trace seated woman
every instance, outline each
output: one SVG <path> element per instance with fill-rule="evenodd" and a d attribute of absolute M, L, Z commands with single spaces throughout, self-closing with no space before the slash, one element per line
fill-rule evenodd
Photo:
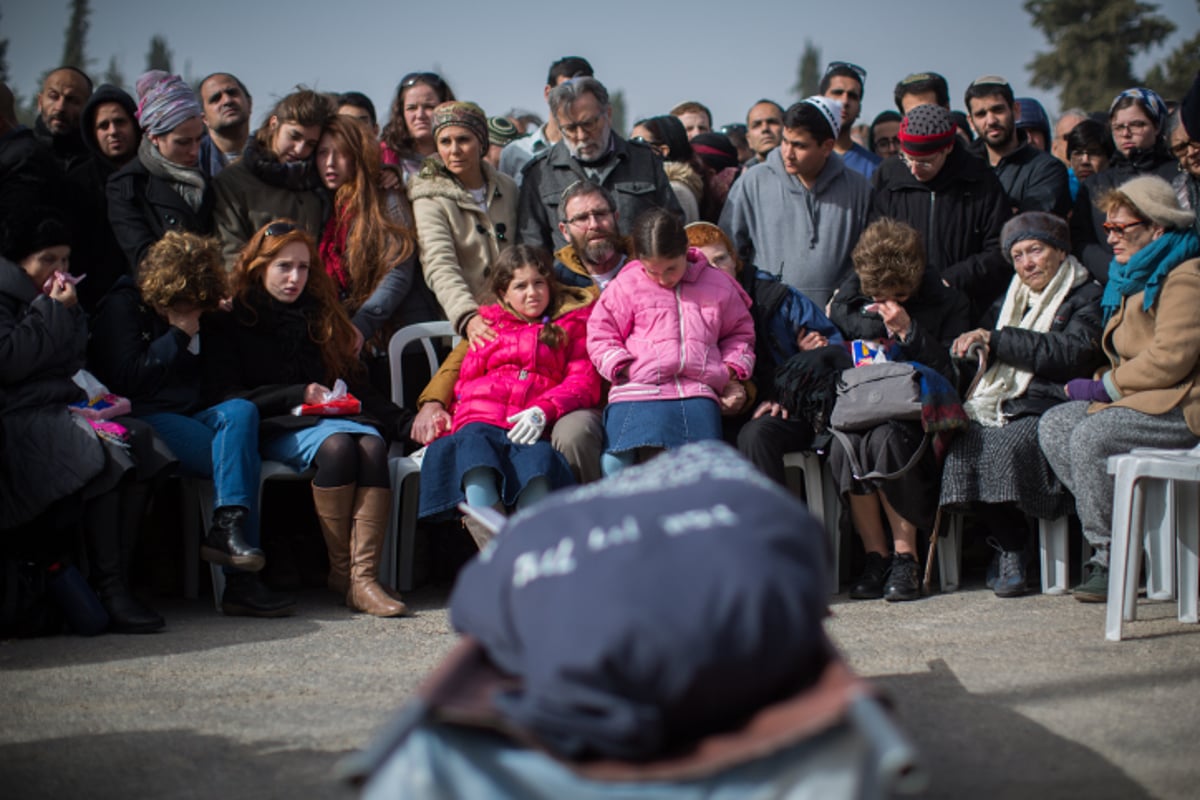
<path fill-rule="evenodd" d="M 492 287 L 499 303 L 480 307 L 479 314 L 487 321 L 496 337 L 467 352 L 462 364 L 451 407 L 435 415 L 434 425 L 450 435 L 432 440 L 422 464 L 420 515 L 429 516 L 453 510 L 461 500 L 475 507 L 524 508 L 552 490 L 575 482 L 565 458 L 550 445 L 549 433 L 556 420 L 575 409 L 595 407 L 600 401 L 600 379 L 587 356 L 586 328 L 594 297 L 583 289 L 560 286 L 554 278 L 550 256 L 542 249 L 519 245 L 505 251 L 496 263 Z M 484 528 L 469 517 L 464 522 L 481 549 L 489 537 Z"/>
<path fill-rule="evenodd" d="M 491 274 L 497 260 L 517 231 L 517 188 L 514 180 L 499 172 L 484 160 L 489 141 L 486 118 L 481 109 L 472 103 L 454 102 L 440 104 L 433 112 L 433 133 L 439 158 L 427 160 L 420 173 L 409 183 L 425 279 L 455 330 L 478 347 L 493 334 L 478 310 L 480 305 L 491 301 Z"/>
<path fill-rule="evenodd" d="M 329 121 L 316 149 L 316 167 L 326 188 L 333 193 L 333 212 L 328 218 L 319 244 L 325 269 L 335 281 L 339 298 L 365 344 L 368 364 L 381 367 L 373 377 L 380 392 L 391 386 L 387 370 L 387 348 L 389 336 L 404 325 L 436 319 L 440 316 L 437 302 L 425 284 L 416 255 L 416 244 L 411 209 L 403 189 L 382 190 L 379 149 L 364 124 L 344 114 Z M 429 379 L 427 368 L 424 373 L 405 382 L 415 386 Z"/>
<path fill-rule="evenodd" d="M 1102 289 L 1069 251 L 1068 225 L 1064 219 L 1044 212 L 1027 212 L 1010 219 L 1002 230 L 1001 245 L 1016 272 L 994 324 L 964 333 L 953 342 L 952 353 L 963 358 L 972 345 L 982 345 L 991 362 L 964 408 L 973 422 L 954 441 L 944 461 L 940 505 L 971 507 L 997 554 L 988 572 L 989 587 L 1000 597 L 1018 596 L 1026 591 L 1025 546 L 1030 532 L 1027 517 L 1053 519 L 1069 513 L 1072 502 L 1037 446 L 1037 425 L 1042 412 L 1066 399 L 1061 385 L 1069 379 L 1091 375 L 1104 359 L 1100 346 L 1101 318 L 1099 303 Z"/>
<path fill-rule="evenodd" d="M 70 232 L 62 222 L 34 209 L 5 218 L 0 263 L 0 442 L 0 529 L 5 545 L 19 548 L 19 556 L 46 566 L 76 551 L 72 533 L 75 514 L 62 513 L 64 506 L 80 501 L 90 581 L 107 613 L 110 631 L 147 634 L 165 626 L 163 618 L 137 601 L 130 591 L 128 571 L 151 481 L 174 461 L 145 424 L 121 416 L 99 427 L 68 411 L 68 405 L 89 399 L 72 378 L 84 365 L 88 334 L 86 317 L 67 276 L 70 253 Z"/>
<path fill-rule="evenodd" d="M 756 332 L 756 358 L 753 389 L 759 404 L 737 432 L 737 443 L 740 451 L 763 472 L 781 484 L 785 483 L 783 456 L 789 452 L 807 449 L 812 443 L 816 431 L 808 420 L 789 419 L 787 410 L 776 400 L 773 389 L 775 371 L 797 353 L 843 343 L 841 333 L 818 306 L 797 290 L 765 272 L 751 268 L 754 274 L 748 276 L 727 235 L 715 223 L 699 222 L 686 226 L 689 244 L 702 252 L 711 264 L 747 288 L 753 299 L 751 310 Z"/>
<path fill-rule="evenodd" d="M 639 215 L 632 226 L 631 241 L 637 260 L 630 262 L 601 294 L 588 326 L 588 352 L 599 373 L 612 384 L 604 414 L 606 444 L 600 465 L 606 476 L 634 463 L 640 451 L 668 449 L 694 441 L 722 438 L 721 414 L 738 414 L 748 401 L 743 382 L 750 378 L 755 364 L 755 334 L 749 298 L 736 282 L 712 269 L 703 253 L 689 246 L 687 232 L 678 217 L 666 209 L 652 208 Z"/>
<path fill-rule="evenodd" d="M 1101 304 L 1105 323 L 1101 343 L 1109 362 L 1095 378 L 1076 378 L 1064 387 L 1072 401 L 1052 408 L 1042 416 L 1038 431 L 1040 446 L 1054 472 L 1073 494 L 1084 535 L 1093 548 L 1090 574 L 1073 592 L 1081 602 L 1103 602 L 1107 599 L 1109 546 L 1111 541 L 1113 478 L 1106 471 L 1107 457 L 1140 447 L 1187 448 L 1196 445 L 1200 434 L 1200 291 L 1200 240 L 1192 228 L 1194 213 L 1181 207 L 1169 183 L 1155 175 L 1135 177 L 1098 198 L 1113 255 Z"/>
<path fill-rule="evenodd" d="M 312 495 L 330 558 L 329 587 L 343 594 L 350 608 L 383 617 L 402 616 L 407 607 L 382 589 L 376 578 L 393 503 L 387 462 L 388 444 L 381 431 L 396 439 L 405 435 L 411 418 L 372 391 L 356 353 L 356 331 L 337 298 L 334 282 L 323 269 L 314 239 L 289 220 L 275 220 L 256 233 L 243 252 L 233 276 L 233 311 L 205 319 L 205 386 L 216 399 L 244 398 L 255 404 L 259 412 L 261 455 L 300 470 L 316 465 Z M 345 379 L 353 395 L 362 401 L 364 415 L 349 416 L 297 415 L 291 411 L 302 404 L 322 404 L 336 379 Z"/>
<path fill-rule="evenodd" d="M 336 115 L 334 101 L 328 95 L 301 88 L 279 100 L 267 119 L 248 141 L 243 156 L 214 179 L 215 202 L 214 215 L 216 230 L 223 244 L 226 267 L 232 271 L 243 248 L 255 233 L 275 219 L 291 219 L 313 238 L 319 237 L 330 209 L 312 157 L 324 127 Z"/>
<path fill-rule="evenodd" d="M 916 361 L 952 380 L 949 344 L 968 327 L 969 312 L 966 297 L 945 285 L 938 276 L 925 270 L 926 258 L 919 232 L 908 225 L 884 218 L 868 226 L 851 255 L 855 272 L 837 291 L 831 301 L 830 317 L 848 339 L 880 341 L 896 347 L 903 361 Z M 880 481 L 858 479 L 843 443 L 835 439 L 829 451 L 829 464 L 840 493 L 849 496 L 850 519 L 866 550 L 866 569 L 850 590 L 851 599 L 885 598 L 890 601 L 914 600 L 921 596 L 916 532 L 931 529 L 937 507 L 940 466 L 930 447 L 916 465 L 894 480 Z M 865 431 L 846 433 L 854 446 L 854 456 L 863 471 L 896 472 L 909 462 L 921 446 L 925 433 L 918 422 L 892 420 Z M 890 526 L 895 552 L 889 546 L 880 509 Z"/>
<path fill-rule="evenodd" d="M 258 451 L 259 411 L 246 399 L 231 399 L 205 408 L 201 395 L 203 346 L 193 353 L 193 342 L 203 343 L 202 314 L 215 310 L 226 295 L 226 283 L 219 242 L 211 238 L 171 231 L 151 247 L 139 268 L 136 280 L 124 275 L 99 305 L 89 346 L 89 367 L 111 390 L 130 399 L 133 415 L 149 423 L 179 458 L 185 474 L 212 479 L 214 494 L 213 525 L 201 545 L 201 558 L 224 566 L 227 577 L 221 607 L 226 615 L 276 617 L 292 613 L 295 601 L 266 589 L 255 573 L 266 563 L 260 548 L 257 502 L 261 462 Z"/>
<path fill-rule="evenodd" d="M 205 129 L 202 109 L 192 89 L 178 76 L 153 69 L 139 78 L 137 84 L 139 99 L 138 121 L 144 132 L 136 157 L 110 178 L 107 185 L 108 217 L 114 234 L 127 258 L 130 274 L 134 272 L 149 248 L 170 229 L 206 234 L 213 231 L 214 193 L 200 167 L 199 152 Z"/>

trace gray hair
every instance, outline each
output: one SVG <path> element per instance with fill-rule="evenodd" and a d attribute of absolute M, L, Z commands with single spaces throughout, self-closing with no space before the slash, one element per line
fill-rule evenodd
<path fill-rule="evenodd" d="M 566 207 L 571 200 L 577 197 L 593 195 L 599 195 L 604 199 L 610 211 L 616 212 L 617 208 L 615 199 L 611 192 L 600 184 L 584 180 L 577 180 L 571 184 L 563 191 L 558 208 L 560 221 L 567 222 Z"/>
<path fill-rule="evenodd" d="M 548 101 L 551 115 L 556 118 L 560 109 L 568 109 L 585 93 L 593 95 L 603 109 L 607 110 L 609 106 L 609 93 L 602 83 L 592 77 L 582 76 L 565 81 L 550 91 Z"/>

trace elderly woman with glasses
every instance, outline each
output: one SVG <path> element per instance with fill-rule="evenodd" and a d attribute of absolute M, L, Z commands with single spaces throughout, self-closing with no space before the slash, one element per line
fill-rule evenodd
<path fill-rule="evenodd" d="M 1105 322 L 1101 343 L 1109 362 L 1094 378 L 1069 380 L 1064 389 L 1071 400 L 1044 413 L 1039 426 L 1039 445 L 1056 474 L 1074 495 L 1084 535 L 1094 549 L 1090 575 L 1075 591 L 1076 600 L 1103 603 L 1107 595 L 1113 480 L 1106 472 L 1107 457 L 1139 447 L 1180 448 L 1195 446 L 1200 435 L 1200 291 L 1200 240 L 1193 229 L 1195 213 L 1181 207 L 1169 183 L 1156 176 L 1139 176 L 1102 195 L 1097 202 L 1106 217 L 1104 227 L 1113 256 L 1101 305 Z"/>
<path fill-rule="evenodd" d="M 486 115 L 476 104 L 456 101 L 440 104 L 433 112 L 432 127 L 438 158 L 428 160 L 409 186 L 425 278 L 454 329 L 477 347 L 495 337 L 490 325 L 478 312 L 479 306 L 494 301 L 490 284 L 493 264 L 517 232 L 518 191 L 515 182 L 485 161 L 489 138 Z"/>
<path fill-rule="evenodd" d="M 431 72 L 414 72 L 406 75 L 399 82 L 390 112 L 390 117 L 381 134 L 381 148 L 384 164 L 400 166 L 405 185 L 419 173 L 423 160 L 437 154 L 433 128 L 433 112 L 438 105 L 456 100 L 454 92 L 440 76 Z"/>
<path fill-rule="evenodd" d="M 1170 182 L 1176 175 L 1176 162 L 1169 151 L 1164 138 L 1164 127 L 1168 113 L 1165 103 L 1159 95 L 1150 89 L 1135 87 L 1119 93 L 1110 106 L 1109 123 L 1115 152 L 1107 168 L 1083 182 L 1077 194 L 1071 221 L 1071 238 L 1075 254 L 1101 283 L 1106 282 L 1110 263 L 1114 254 L 1104 229 L 1105 215 L 1100 211 L 1097 200 L 1107 192 L 1140 175 L 1154 174 Z"/>

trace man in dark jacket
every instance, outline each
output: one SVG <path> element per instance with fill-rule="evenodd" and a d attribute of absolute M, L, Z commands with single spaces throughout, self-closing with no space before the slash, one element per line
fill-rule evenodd
<path fill-rule="evenodd" d="M 38 116 L 35 122 L 34 133 L 38 140 L 51 150 L 63 171 L 68 173 L 75 166 L 88 158 L 89 153 L 80 135 L 80 120 L 82 111 L 93 90 L 92 81 L 85 73 L 74 67 L 61 67 L 48 74 L 37 97 Z"/>
<path fill-rule="evenodd" d="M 128 93 L 112 85 L 104 84 L 95 91 L 84 107 L 80 123 L 81 136 L 91 155 L 72 169 L 68 177 L 77 194 L 74 199 L 81 211 L 76 220 L 76 244 L 71 264 L 73 274 L 86 274 L 88 278 L 77 286 L 80 302 L 90 314 L 100 299 L 120 276 L 128 272 L 126 258 L 108 222 L 106 187 L 109 177 L 136 157 L 142 133 L 136 119 L 136 103 Z"/>
<path fill-rule="evenodd" d="M 7 219 L 17 210 L 33 208 L 57 208 L 60 217 L 68 218 L 66 177 L 50 151 L 38 142 L 33 131 L 17 122 L 14 97 L 8 86 L 0 82 L 0 219 Z"/>
<path fill-rule="evenodd" d="M 962 291 L 971 301 L 971 320 L 978 320 L 987 308 L 1004 293 L 1014 272 L 1001 253 L 999 233 L 1012 213 L 1006 195 L 994 173 L 983 161 L 966 153 L 956 142 L 955 126 L 948 110 L 938 105 L 927 104 L 913 107 L 900 124 L 901 158 L 886 160 L 875 173 L 870 221 L 885 217 L 908 223 L 922 233 L 928 265 L 946 284 Z"/>
<path fill-rule="evenodd" d="M 1033 146 L 1015 125 L 1021 107 L 1015 102 L 1011 87 L 1003 77 L 985 76 L 975 80 L 966 90 L 965 103 L 972 126 L 979 137 L 973 145 L 974 153 L 990 163 L 1006 193 L 1014 213 L 1041 211 L 1053 213 L 1065 219 L 1072 206 L 1066 167 L 1051 155 Z"/>
<path fill-rule="evenodd" d="M 563 135 L 559 142 L 535 156 L 523 169 L 518 212 L 519 237 L 521 242 L 554 251 L 568 243 L 557 226 L 562 193 L 574 182 L 590 180 L 603 186 L 616 197 L 621 233 L 627 235 L 633 222 L 642 211 L 654 207 L 664 207 L 681 215 L 680 207 L 663 169 L 661 158 L 649 145 L 626 141 L 612 131 L 612 110 L 607 89 L 595 78 L 583 77 L 561 83 L 550 92 L 549 101 L 552 116 Z"/>

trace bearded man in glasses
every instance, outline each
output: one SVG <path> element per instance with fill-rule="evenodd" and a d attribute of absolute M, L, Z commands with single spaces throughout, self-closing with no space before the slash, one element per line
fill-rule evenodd
<path fill-rule="evenodd" d="M 520 239 L 523 243 L 542 247 L 553 252 L 569 243 L 558 226 L 563 192 L 572 184 L 581 180 L 596 183 L 609 190 L 616 200 L 620 233 L 627 236 L 633 220 L 645 209 L 662 206 L 681 216 L 682 212 L 664 172 L 661 158 L 656 150 L 645 144 L 627 141 L 612 131 L 612 110 L 607 89 L 595 78 L 581 77 L 561 83 L 550 92 L 548 100 L 552 117 L 563 135 L 559 141 L 533 158 L 523 169 L 518 217 Z"/>

